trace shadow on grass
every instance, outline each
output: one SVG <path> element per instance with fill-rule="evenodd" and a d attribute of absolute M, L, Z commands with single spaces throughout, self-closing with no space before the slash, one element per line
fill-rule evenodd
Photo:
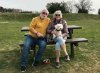
<path fill-rule="evenodd" d="M 68 63 L 66 63 L 64 59 L 63 54 L 61 56 L 60 60 L 61 62 L 62 67 L 58 70 L 59 69 L 55 69 L 54 65 L 55 67 L 55 57 L 54 50 L 54 46 L 49 46 L 51 47 L 48 47 L 43 55 L 43 56 L 42 60 L 48 58 L 50 59 L 51 63 L 52 64 L 45 64 L 41 63 L 40 65 L 36 67 L 32 67 L 32 65 L 31 65 L 34 59 L 34 56 L 31 52 L 29 55 L 29 60 L 28 67 L 26 72 L 29 73 L 57 73 L 55 72 L 59 73 L 57 72 L 61 73 L 59 72 L 63 73 L 61 72 L 65 73 L 71 68 L 73 68 L 74 70 L 75 66 L 74 67 L 75 63 L 77 63 L 83 61 L 83 63 L 87 63 L 85 62 L 90 61 L 86 56 L 80 54 L 83 52 L 80 52 L 80 50 L 77 51 L 79 51 L 75 57 L 73 60 L 71 57 L 71 61 Z M 20 58 L 21 54 L 19 50 L 17 49 L 18 50 L 14 49 L 16 50 L 9 50 L 11 51 L 6 50 L 4 51 L 0 51 L 0 72 L 3 73 L 19 73 L 20 71 Z M 60 52 L 62 53 L 62 51 Z"/>
<path fill-rule="evenodd" d="M 19 73 L 20 71 L 20 58 L 21 54 L 19 50 L 13 50 L 7 51 L 9 50 L 3 50 L 5 51 L 0 51 L 0 72 L 3 73 Z M 32 73 L 33 69 L 35 73 L 38 72 L 42 73 L 44 71 L 48 71 L 48 69 L 52 69 L 53 67 L 53 65 L 54 57 L 50 58 L 51 62 L 51 64 L 43 64 L 41 61 L 41 64 L 37 67 L 32 67 L 32 65 L 31 65 L 34 60 L 34 56 L 31 52 L 29 55 L 28 67 L 27 71 L 28 73 Z M 53 54 L 51 49 L 48 49 L 50 50 L 46 51 L 45 52 L 43 55 L 43 56 L 42 60 L 48 58 L 49 55 L 52 56 Z M 49 54 L 50 53 L 51 51 L 51 54 Z M 47 54 L 45 54 L 46 52 Z M 49 51 L 49 53 L 48 52 Z"/>

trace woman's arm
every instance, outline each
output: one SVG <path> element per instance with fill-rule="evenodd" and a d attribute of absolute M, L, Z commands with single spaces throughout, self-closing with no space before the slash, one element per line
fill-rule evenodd
<path fill-rule="evenodd" d="M 69 33 L 68 30 L 67 23 L 64 19 L 63 31 L 63 35 L 68 36 L 69 36 L 68 33 Z"/>
<path fill-rule="evenodd" d="M 47 29 L 47 33 L 50 34 L 51 34 L 52 30 L 52 23 L 50 23 Z"/>

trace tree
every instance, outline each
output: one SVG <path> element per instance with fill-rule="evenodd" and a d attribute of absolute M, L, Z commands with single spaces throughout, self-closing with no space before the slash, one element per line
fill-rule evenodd
<path fill-rule="evenodd" d="M 78 10 L 78 13 L 88 13 L 91 9 L 92 4 L 91 0 L 79 0 L 79 3 L 75 4 L 75 6 Z"/>
<path fill-rule="evenodd" d="M 100 16 L 100 9 L 98 9 L 98 13 Z"/>
<path fill-rule="evenodd" d="M 0 6 L 0 12 L 3 12 L 3 7 Z"/>
<path fill-rule="evenodd" d="M 61 2 L 61 3 L 56 2 L 54 3 L 48 3 L 46 6 L 48 10 L 51 14 L 55 12 L 57 10 L 61 10 L 63 14 L 64 13 L 69 13 L 69 11 L 67 11 L 66 7 L 66 3 L 65 2 Z"/>

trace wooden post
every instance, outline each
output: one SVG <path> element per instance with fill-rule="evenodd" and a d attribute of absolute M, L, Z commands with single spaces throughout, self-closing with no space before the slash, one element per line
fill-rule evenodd
<path fill-rule="evenodd" d="M 71 55 L 72 58 L 74 58 L 74 44 L 72 43 L 70 43 Z"/>

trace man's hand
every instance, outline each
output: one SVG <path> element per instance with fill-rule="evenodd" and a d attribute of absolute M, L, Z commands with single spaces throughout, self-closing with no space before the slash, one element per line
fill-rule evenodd
<path fill-rule="evenodd" d="M 38 32 L 37 31 L 37 36 L 40 37 L 44 37 L 44 35 Z"/>
<path fill-rule="evenodd" d="M 34 29 L 34 33 L 38 36 L 36 37 L 44 37 L 44 35 L 40 33 L 35 30 Z"/>

